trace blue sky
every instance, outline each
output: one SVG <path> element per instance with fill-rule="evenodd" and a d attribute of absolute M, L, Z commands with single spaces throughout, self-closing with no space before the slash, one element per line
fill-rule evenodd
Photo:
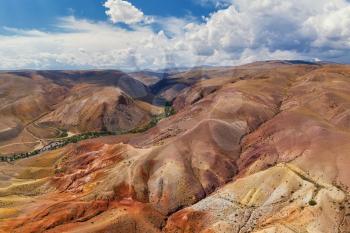
<path fill-rule="evenodd" d="M 350 63 L 350 2 L 346 0 L 193 0 L 0 0 L 0 70 L 19 69 L 121 69 L 125 70 L 160 69 L 171 67 L 187 67 L 204 65 L 221 66 L 237 65 L 262 60 L 290 59 L 317 60 Z"/>
<path fill-rule="evenodd" d="M 44 29 L 49 28 L 54 24 L 57 18 L 74 14 L 80 17 L 85 17 L 98 20 L 102 20 L 106 19 L 101 1 L 87 0 L 12 0 L 0 0 L 0 26 L 13 27 L 27 29 L 36 28 L 40 28 Z"/>
<path fill-rule="evenodd" d="M 57 18 L 73 15 L 78 18 L 86 18 L 86 19 L 102 21 L 108 20 L 108 16 L 104 13 L 106 9 L 102 6 L 105 1 L 101 0 L 0 0 L 0 27 L 9 27 L 27 29 L 39 29 L 54 30 L 53 26 L 55 25 Z M 214 4 L 202 4 L 198 1 L 190 0 L 178 0 L 174 1 L 158 0 L 131 0 L 130 2 L 135 6 L 143 11 L 146 15 L 154 15 L 167 17 L 169 16 L 178 17 L 193 16 L 199 19 L 203 16 L 207 16 L 216 9 Z"/>

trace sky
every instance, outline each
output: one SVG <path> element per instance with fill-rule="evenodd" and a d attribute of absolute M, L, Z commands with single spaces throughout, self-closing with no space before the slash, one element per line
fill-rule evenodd
<path fill-rule="evenodd" d="M 225 66 L 238 65 L 256 61 L 277 59 L 327 61 L 349 63 L 350 59 L 350 2 L 345 0 L 184 0 L 33 0 L 0 0 L 0 70 L 31 69 L 121 69 L 126 70 L 159 69 L 175 67 L 187 67 L 207 65 L 216 66 Z"/>

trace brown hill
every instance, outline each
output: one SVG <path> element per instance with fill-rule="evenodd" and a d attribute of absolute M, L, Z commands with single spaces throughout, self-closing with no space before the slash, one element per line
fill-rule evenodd
<path fill-rule="evenodd" d="M 0 110 L 0 153 L 7 153 L 33 150 L 35 147 L 45 144 L 48 139 L 58 137 L 63 129 L 75 133 L 91 131 L 106 131 L 129 130 L 147 124 L 153 114 L 159 114 L 159 109 L 148 104 L 144 101 L 152 102 L 152 95 L 146 86 L 124 73 L 117 71 L 25 71 L 23 72 L 16 72 L 0 73 L 0 100 L 2 104 Z"/>
<path fill-rule="evenodd" d="M 61 149 L 10 164 L 0 163 L 1 174 L 0 191 L 0 231 L 5 232 L 126 232 L 204 233 L 225 232 L 241 233 L 256 232 L 348 232 L 350 228 L 350 175 L 348 169 L 350 162 L 350 137 L 349 110 L 350 67 L 341 65 L 325 65 L 278 62 L 252 64 L 235 68 L 212 68 L 199 72 L 207 74 L 205 79 L 200 78 L 176 95 L 174 103 L 178 114 L 163 120 L 155 127 L 144 133 L 100 138 L 69 145 Z M 123 92 L 112 87 L 104 87 L 95 91 L 108 92 L 113 98 L 123 96 Z M 80 84 L 73 88 L 80 88 L 77 93 L 90 93 L 90 84 Z M 96 104 L 91 94 L 82 94 L 80 98 L 87 98 L 88 106 Z M 63 104 L 60 108 L 76 109 L 78 105 L 74 101 Z M 185 80 L 197 71 L 192 71 L 180 79 Z M 82 105 L 82 111 L 89 113 L 90 109 Z M 84 121 L 77 121 L 85 126 Z"/>
<path fill-rule="evenodd" d="M 71 94 L 56 106 L 55 110 L 51 112 L 39 120 L 37 124 L 46 125 L 50 125 L 76 132 L 101 131 L 107 131 L 128 130 L 146 123 L 150 120 L 150 113 L 139 108 L 133 99 L 120 90 L 118 87 L 101 87 L 81 84 L 76 86 L 71 89 Z"/>

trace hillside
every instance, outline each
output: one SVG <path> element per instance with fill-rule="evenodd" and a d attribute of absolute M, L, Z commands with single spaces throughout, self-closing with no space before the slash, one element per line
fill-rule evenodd
<path fill-rule="evenodd" d="M 70 134 L 75 134 L 92 131 L 108 131 L 129 130 L 147 124 L 151 119 L 152 115 L 157 115 L 161 110 L 158 106 L 152 106 L 153 95 L 144 84 L 119 71 L 25 71 L 21 72 L 6 72 L 0 73 L 0 100 L 2 104 L 0 111 L 0 153 L 23 152 L 32 150 L 48 143 L 50 139 L 58 137 L 67 130 Z"/>
<path fill-rule="evenodd" d="M 29 158 L 9 163 L 0 163 L 0 232 L 17 232 L 26 233 L 49 232 L 184 233 L 250 233 L 333 232 L 348 233 L 350 229 L 350 66 L 344 65 L 277 61 L 255 63 L 237 67 L 213 67 L 177 72 L 148 85 L 131 78 L 121 84 L 110 77 L 105 80 L 93 76 L 60 72 L 49 77 L 43 72 L 28 75 L 8 73 L 0 76 L 10 80 L 0 82 L 0 98 L 7 101 L 0 113 L 7 117 L 0 124 L 0 135 L 20 136 L 31 130 L 25 126 L 31 124 L 49 135 L 50 130 L 65 128 L 73 132 L 78 131 L 130 129 L 146 123 L 156 108 L 149 99 L 165 99 L 172 102 L 177 114 L 161 119 L 156 126 L 144 132 L 102 137 L 79 142 Z M 14 91 L 12 80 L 22 80 L 24 94 Z"/>

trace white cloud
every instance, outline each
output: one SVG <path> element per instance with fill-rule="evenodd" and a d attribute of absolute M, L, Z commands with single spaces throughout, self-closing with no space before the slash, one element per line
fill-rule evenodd
<path fill-rule="evenodd" d="M 108 9 L 106 13 L 110 18 L 113 23 L 121 23 L 132 24 L 149 21 L 150 19 L 149 17 L 145 17 L 142 11 L 138 9 L 130 3 L 128 1 L 120 0 L 109 0 L 103 5 Z"/>
<path fill-rule="evenodd" d="M 179 64 L 183 65 L 192 63 L 194 59 L 189 52 L 180 49 L 176 50 L 172 48 L 173 44 L 173 40 L 166 37 L 162 32 L 158 33 L 154 32 L 151 27 L 139 26 L 134 26 L 132 30 L 128 30 L 117 27 L 107 23 L 99 22 L 93 22 L 85 20 L 79 20 L 73 17 L 69 17 L 60 19 L 57 28 L 64 32 L 56 33 L 41 32 L 39 33 L 31 33 L 21 30 L 11 30 L 17 33 L 11 36 L 5 35 L 0 36 L 0 69 L 15 69 L 32 68 L 36 69 L 89 68 L 111 68 L 130 69 L 161 68 L 165 67 L 169 64 L 173 64 L 174 59 L 186 54 L 187 58 L 181 60 Z"/>
<path fill-rule="evenodd" d="M 60 19 L 57 26 L 60 32 L 53 33 L 36 30 L 5 29 L 13 35 L 0 35 L 0 69 L 37 68 L 43 69 L 48 68 L 58 69 L 63 68 L 118 68 L 125 69 L 164 68 L 168 66 L 229 65 L 235 65 L 258 60 L 279 59 L 318 59 L 345 62 L 350 62 L 350 2 L 343 0 L 283 0 L 235 0 L 229 7 L 219 10 L 208 17 L 206 21 L 201 23 L 192 18 L 181 19 L 172 17 L 162 18 L 144 15 L 141 11 L 123 1 L 110 0 L 105 3 L 112 4 L 123 2 L 127 7 L 108 13 L 112 21 L 128 23 L 132 30 L 124 29 L 106 22 L 93 22 L 72 17 Z M 153 18 L 155 22 L 148 24 L 142 23 L 149 18 Z M 117 13 L 122 9 L 130 13 Z"/>
<path fill-rule="evenodd" d="M 275 55 L 277 51 L 283 51 L 283 54 L 288 53 L 300 57 L 307 57 L 312 58 L 317 55 L 325 59 L 330 58 L 329 51 L 333 49 L 344 56 L 337 59 L 344 60 L 348 59 L 346 54 L 350 48 L 349 42 L 350 40 L 350 3 L 344 0 L 320 0 L 316 1 L 312 0 L 289 0 L 285 1 L 275 0 L 235 0 L 229 8 L 219 11 L 210 16 L 205 24 L 192 26 L 192 30 L 186 33 L 186 37 L 185 42 L 191 44 L 194 52 L 198 54 L 209 56 L 215 51 L 221 53 L 227 53 L 232 55 L 233 59 L 245 54 L 247 50 L 259 51 L 266 50 Z"/>

